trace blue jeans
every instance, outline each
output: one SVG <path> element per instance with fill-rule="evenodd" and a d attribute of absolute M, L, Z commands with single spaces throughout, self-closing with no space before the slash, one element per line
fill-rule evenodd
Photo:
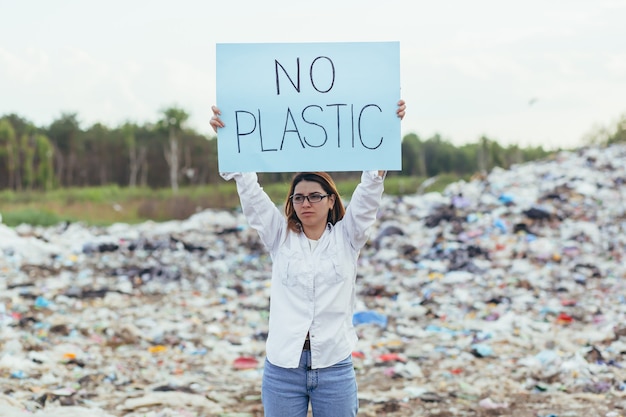
<path fill-rule="evenodd" d="M 300 360 L 299 367 L 294 369 L 283 368 L 273 365 L 266 359 L 264 367 L 262 386 L 262 399 L 265 417 L 306 417 L 310 401 L 313 417 L 356 417 L 358 408 L 357 384 L 351 356 L 327 368 L 317 369 L 310 369 L 311 359 L 311 351 L 303 351 Z"/>

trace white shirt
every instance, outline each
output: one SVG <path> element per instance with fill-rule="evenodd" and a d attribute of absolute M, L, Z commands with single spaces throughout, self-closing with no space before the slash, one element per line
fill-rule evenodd
<path fill-rule="evenodd" d="M 328 367 L 348 357 L 356 346 L 357 336 L 352 321 L 354 311 L 356 270 L 357 260 L 361 249 L 367 241 L 369 230 L 375 221 L 383 190 L 383 177 L 379 176 L 377 171 L 362 172 L 361 182 L 355 190 L 347 207 L 345 217 L 333 226 L 329 224 L 315 247 L 311 248 L 305 234 L 289 231 L 285 216 L 260 187 L 256 173 L 237 173 L 221 174 L 226 179 L 235 178 L 243 212 L 249 223 L 259 234 L 273 261 L 270 300 L 269 330 L 266 348 L 267 359 L 274 365 L 286 368 L 297 368 L 306 336 L 309 331 L 313 369 Z"/>

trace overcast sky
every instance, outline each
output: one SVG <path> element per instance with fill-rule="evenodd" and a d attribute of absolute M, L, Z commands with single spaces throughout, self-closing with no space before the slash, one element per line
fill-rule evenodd
<path fill-rule="evenodd" d="M 43 127 L 65 112 L 75 112 L 85 129 L 97 121 L 113 127 L 127 120 L 141 123 L 157 121 L 163 108 L 176 105 L 190 113 L 190 126 L 205 134 L 213 134 L 209 127 L 210 107 L 215 101 L 215 44 L 225 42 L 301 42 L 400 41 L 402 96 L 408 103 L 408 113 L 402 124 L 403 134 L 416 133 L 425 140 L 436 133 L 455 144 L 474 142 L 483 134 L 504 144 L 543 145 L 549 148 L 574 146 L 596 126 L 613 126 L 626 110 L 626 0 L 528 0 L 521 2 L 495 0 L 405 1 L 335 0 L 300 1 L 296 0 L 196 0 L 119 0 L 97 1 L 71 0 L 0 0 L 0 115 L 15 113 Z"/>

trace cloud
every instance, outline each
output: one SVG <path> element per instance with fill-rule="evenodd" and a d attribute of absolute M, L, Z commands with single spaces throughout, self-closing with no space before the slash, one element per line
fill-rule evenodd
<path fill-rule="evenodd" d="M 315 7 L 285 0 L 226 2 L 217 8 L 209 2 L 185 1 L 175 7 L 165 1 L 135 0 L 130 6 L 118 0 L 101 7 L 68 0 L 60 0 L 53 5 L 45 3 L 34 9 L 17 1 L 11 9 L 11 16 L 0 28 L 0 115 L 13 111 L 41 126 L 49 123 L 63 111 L 75 111 L 85 123 L 102 122 L 111 126 L 128 120 L 140 123 L 155 121 L 164 107 L 176 104 L 190 113 L 189 125 L 205 133 L 212 134 L 206 123 L 215 97 L 215 42 L 276 42 L 400 40 L 401 48 L 402 97 L 408 101 L 409 111 L 402 124 L 404 133 L 438 131 L 455 139 L 473 140 L 485 131 L 503 140 L 510 138 L 571 138 L 585 131 L 596 122 L 602 122 L 623 113 L 626 88 L 626 53 L 623 49 L 625 0 L 552 0 L 529 0 L 520 4 L 491 0 L 411 3 L 415 10 L 407 14 L 405 1 L 377 2 L 373 0 L 320 0 Z M 539 99 L 532 107 L 527 104 L 533 96 Z"/>
<path fill-rule="evenodd" d="M 607 60 L 606 65 L 607 71 L 613 75 L 617 77 L 624 77 L 626 80 L 626 52 L 621 54 L 610 54 Z"/>
<path fill-rule="evenodd" d="M 1 78 L 8 82 L 26 85 L 33 82 L 49 70 L 49 58 L 45 51 L 29 48 L 20 55 L 7 49 L 0 47 L 0 72 Z"/>

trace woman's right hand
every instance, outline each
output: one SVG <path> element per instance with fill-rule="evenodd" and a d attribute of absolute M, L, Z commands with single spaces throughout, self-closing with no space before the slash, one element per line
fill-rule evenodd
<path fill-rule="evenodd" d="M 223 122 L 220 117 L 221 113 L 221 112 L 218 107 L 214 105 L 211 108 L 213 115 L 210 120 L 210 124 L 214 131 L 217 133 L 218 128 L 222 128 L 225 126 Z"/>

